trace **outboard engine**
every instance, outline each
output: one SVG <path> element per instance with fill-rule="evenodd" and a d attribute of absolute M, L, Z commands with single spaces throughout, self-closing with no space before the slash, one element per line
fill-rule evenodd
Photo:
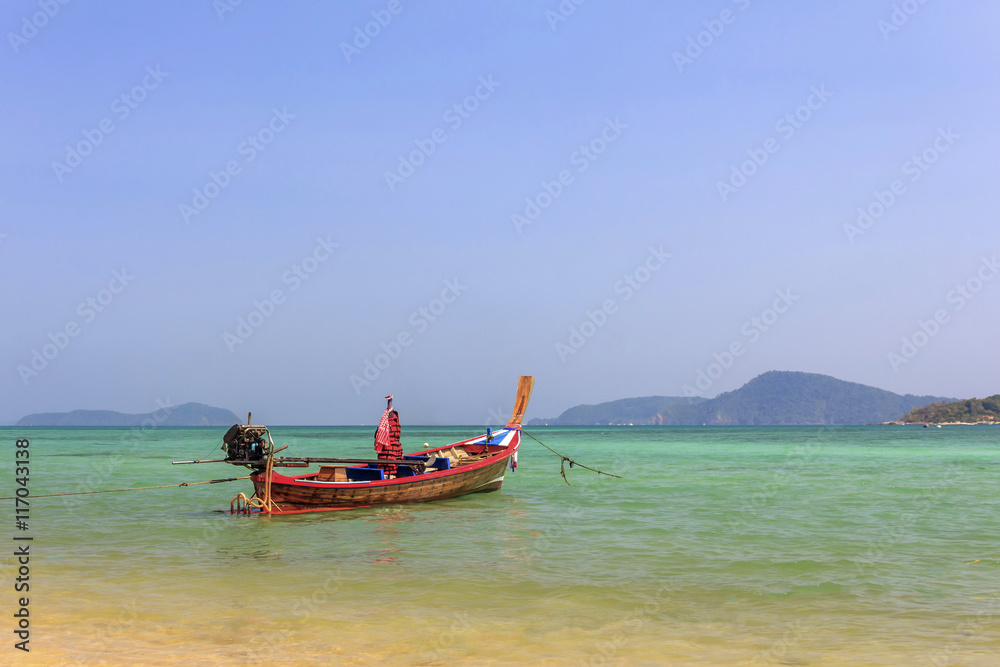
<path fill-rule="evenodd" d="M 258 461 L 264 458 L 264 446 L 265 442 L 263 437 L 264 431 L 263 427 L 257 427 L 235 424 L 227 432 L 223 438 L 227 461 Z"/>

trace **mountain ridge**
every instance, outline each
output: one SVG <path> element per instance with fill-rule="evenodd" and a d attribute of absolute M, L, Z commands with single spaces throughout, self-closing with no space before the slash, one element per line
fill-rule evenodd
<path fill-rule="evenodd" d="M 76 410 L 68 412 L 36 413 L 25 416 L 17 422 L 15 426 L 104 426 L 123 427 L 142 426 L 148 422 L 157 426 L 227 426 L 240 422 L 236 414 L 228 410 L 193 402 L 168 406 L 154 412 L 138 414 L 130 414 L 107 410 Z"/>
<path fill-rule="evenodd" d="M 738 389 L 721 394 L 711 399 L 665 396 L 620 399 L 600 404 L 573 406 L 554 419 L 531 419 L 527 425 L 610 425 L 614 424 L 669 425 L 857 425 L 880 423 L 896 419 L 912 410 L 937 402 L 952 402 L 956 399 L 932 396 L 901 395 L 866 385 L 842 380 L 826 375 L 789 371 L 769 371 L 754 378 Z"/>

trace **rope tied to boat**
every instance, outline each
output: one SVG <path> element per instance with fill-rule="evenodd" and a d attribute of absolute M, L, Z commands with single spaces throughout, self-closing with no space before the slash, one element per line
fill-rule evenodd
<path fill-rule="evenodd" d="M 248 497 L 241 491 L 231 502 L 231 506 L 230 513 L 250 514 L 254 508 L 261 512 L 265 505 L 264 501 L 260 498 L 256 496 Z"/>
<path fill-rule="evenodd" d="M 560 473 L 567 485 L 571 485 L 566 475 L 565 469 L 565 465 L 568 461 L 571 469 L 574 465 L 599 474 L 621 479 L 621 476 L 599 470 L 582 464 L 558 452 L 552 448 L 546 445 L 522 428 L 521 432 L 547 449 L 561 458 L 560 467 Z"/>
<path fill-rule="evenodd" d="M 32 494 L 31 497 L 36 498 L 94 494 L 131 491 L 170 488 L 221 483 L 249 479 L 250 476 L 241 477 L 217 479 L 199 482 L 183 482 L 176 484 L 129 488 L 92 491 L 74 492 L 47 494 Z M 0 497 L 0 500 L 14 499 L 14 497 Z"/>

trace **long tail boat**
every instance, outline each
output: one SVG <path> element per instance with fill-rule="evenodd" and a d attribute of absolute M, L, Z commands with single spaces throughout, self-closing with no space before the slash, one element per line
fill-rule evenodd
<path fill-rule="evenodd" d="M 512 417 L 504 428 L 444 446 L 419 451 L 394 459 L 353 459 L 274 456 L 286 447 L 275 448 L 267 426 L 249 425 L 234 425 L 224 437 L 227 457 L 216 461 L 250 468 L 254 494 L 250 498 L 241 493 L 232 501 L 231 510 L 272 514 L 288 514 L 349 509 L 379 505 L 423 502 L 500 489 L 508 467 L 515 467 L 521 434 L 521 424 L 533 387 L 533 376 L 520 376 Z M 306 467 L 320 463 L 319 471 L 290 477 L 276 472 L 275 468 Z M 186 461 L 181 463 L 210 462 L 206 461 Z"/>

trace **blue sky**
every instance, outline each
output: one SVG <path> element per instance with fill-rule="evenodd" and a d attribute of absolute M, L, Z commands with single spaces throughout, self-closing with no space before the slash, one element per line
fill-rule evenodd
<path fill-rule="evenodd" d="M 392 392 L 404 423 L 495 423 L 510 410 L 518 374 L 537 376 L 529 416 L 553 417 L 570 406 L 632 396 L 728 392 L 768 369 L 814 371 L 903 393 L 972 397 L 999 392 L 1000 360 L 993 352 L 1000 322 L 997 226 L 998 6 L 984 2 L 608 2 L 428 3 L 411 0 L 340 3 L 71 2 L 15 0 L 0 11 L 0 138 L 0 273 L 3 283 L 0 423 L 34 412 L 87 408 L 146 413 L 160 401 L 209 403 L 274 424 L 373 424 Z"/>

